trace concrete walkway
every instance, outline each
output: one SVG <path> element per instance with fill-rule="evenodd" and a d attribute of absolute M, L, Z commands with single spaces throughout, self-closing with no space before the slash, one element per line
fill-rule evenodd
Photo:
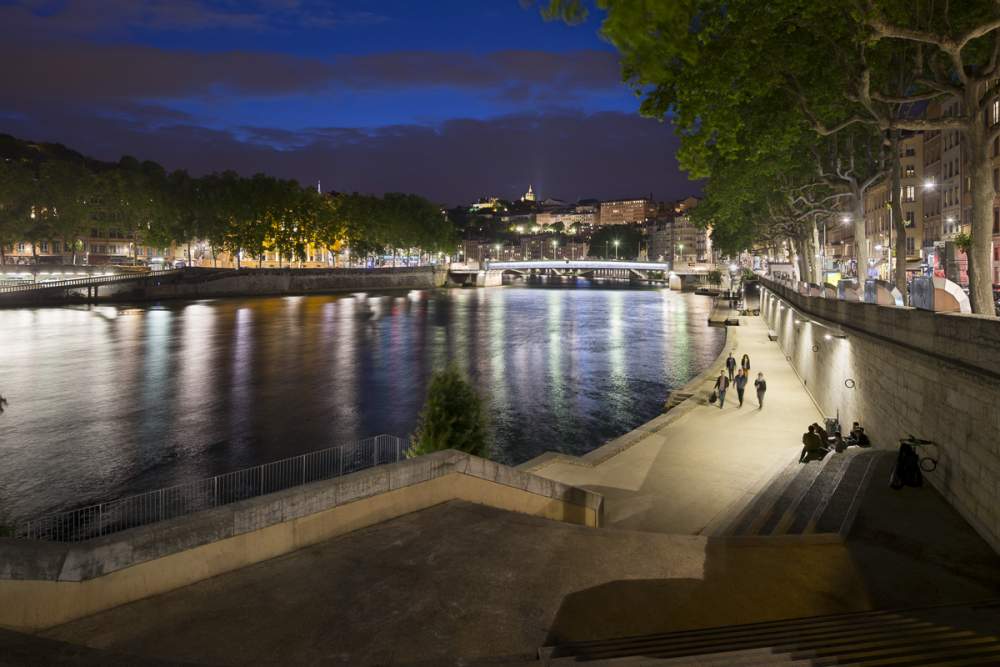
<path fill-rule="evenodd" d="M 707 534 L 733 517 L 778 469 L 797 456 L 801 448 L 801 435 L 809 424 L 823 418 L 776 343 L 768 340 L 766 327 L 759 317 L 740 317 L 740 327 L 730 329 L 726 346 L 739 361 L 743 353 L 750 354 L 752 378 L 763 371 L 768 387 L 763 410 L 759 410 L 752 386 L 748 386 L 743 407 L 739 408 L 735 388 L 729 390 L 724 408 L 706 402 L 711 383 L 705 382 L 690 400 L 697 405 L 678 408 L 686 413 L 652 433 L 644 426 L 631 436 L 635 444 L 595 465 L 583 460 L 575 462 L 561 458 L 530 469 L 541 476 L 600 492 L 606 497 L 606 524 L 621 528 L 677 534 Z M 713 376 L 725 365 L 720 360 Z"/>

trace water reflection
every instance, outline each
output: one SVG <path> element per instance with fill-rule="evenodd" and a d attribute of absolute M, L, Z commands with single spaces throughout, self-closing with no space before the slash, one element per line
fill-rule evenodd
<path fill-rule="evenodd" d="M 0 389 L 11 401 L 0 421 L 0 506 L 21 517 L 186 481 L 383 432 L 407 435 L 413 430 L 431 372 L 453 360 L 466 370 L 488 401 L 499 461 L 518 463 L 550 449 L 581 454 L 659 414 L 666 392 L 705 368 L 721 347 L 721 332 L 707 327 L 708 299 L 654 289 L 607 289 L 551 283 L 543 289 L 533 286 L 404 293 L 207 301 L 151 307 L 0 310 Z"/>

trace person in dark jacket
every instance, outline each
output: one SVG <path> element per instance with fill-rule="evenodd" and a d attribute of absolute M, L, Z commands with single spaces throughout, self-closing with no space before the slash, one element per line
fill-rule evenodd
<path fill-rule="evenodd" d="M 734 378 L 734 374 L 737 364 L 735 357 L 734 357 L 731 352 L 726 360 L 726 368 L 728 372 L 728 378 L 731 382 Z"/>
<path fill-rule="evenodd" d="M 740 366 L 744 372 L 748 379 L 749 377 L 751 367 L 749 355 L 744 353 L 741 359 Z"/>
<path fill-rule="evenodd" d="M 737 373 L 734 382 L 737 391 L 739 403 L 739 407 L 742 407 L 744 400 L 744 394 L 745 388 L 748 382 L 748 374 L 741 368 Z"/>
<path fill-rule="evenodd" d="M 767 388 L 766 381 L 762 372 L 760 372 L 754 383 L 759 405 L 759 409 L 762 409 L 764 397 Z"/>
<path fill-rule="evenodd" d="M 726 392 L 730 383 L 729 379 L 726 377 L 724 371 L 720 371 L 714 387 L 717 395 L 720 409 L 723 408 Z"/>
<path fill-rule="evenodd" d="M 799 463 L 804 463 L 813 455 L 821 452 L 825 452 L 825 447 L 821 437 L 817 431 L 818 427 L 814 424 L 810 424 L 807 431 L 802 438 L 803 448 L 800 455 Z"/>

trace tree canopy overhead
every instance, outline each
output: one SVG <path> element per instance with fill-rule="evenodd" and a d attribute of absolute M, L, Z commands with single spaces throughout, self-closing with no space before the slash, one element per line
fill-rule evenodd
<path fill-rule="evenodd" d="M 597 0 L 605 15 L 600 31 L 621 53 L 623 78 L 641 98 L 641 113 L 671 122 L 681 141 L 677 160 L 693 178 L 709 178 L 706 196 L 693 218 L 712 227 L 717 246 L 733 250 L 781 236 L 796 243 L 803 263 L 815 256 L 816 221 L 835 216 L 853 221 L 856 259 L 862 270 L 867 266 L 864 199 L 868 189 L 882 182 L 887 182 L 898 258 L 905 256 L 906 233 L 900 209 L 899 148 L 908 131 L 959 131 L 967 147 L 972 196 L 970 274 L 973 309 L 992 314 L 990 290 L 993 189 L 987 148 L 1000 134 L 1000 119 L 986 116 L 998 90 L 994 83 L 1000 74 L 1000 5 L 993 0 L 846 0 L 842 2 L 731 0 Z M 548 0 L 543 7 L 547 16 L 574 22 L 586 17 L 589 3 L 582 0 Z M 927 114 L 929 102 L 945 108 L 957 102 L 957 113 Z M 896 281 L 905 288 L 905 263 L 898 262 Z M 815 270 L 803 265 L 803 276 Z"/>

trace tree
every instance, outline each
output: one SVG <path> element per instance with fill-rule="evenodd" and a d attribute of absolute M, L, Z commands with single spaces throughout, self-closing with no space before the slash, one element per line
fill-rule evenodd
<path fill-rule="evenodd" d="M 708 272 L 707 277 L 709 284 L 720 286 L 722 279 L 722 273 L 719 269 L 714 269 Z"/>
<path fill-rule="evenodd" d="M 420 417 L 408 456 L 413 457 L 448 449 L 454 449 L 487 458 L 490 452 L 486 413 L 481 397 L 454 364 L 432 375 L 425 405 Z"/>
<path fill-rule="evenodd" d="M 915 76 L 912 88 L 888 100 L 895 103 L 911 104 L 933 99 L 960 102 L 957 113 L 944 115 L 939 118 L 898 118 L 889 125 L 891 130 L 935 130 L 959 132 L 965 141 L 971 175 L 972 209 L 969 257 L 970 297 L 973 313 L 995 315 L 991 281 L 992 212 L 994 197 L 991 165 L 987 149 L 1000 135 L 1000 118 L 991 109 L 998 92 L 996 80 L 1000 74 L 1000 6 L 992 0 L 967 0 L 951 3 L 905 3 L 900 0 L 884 0 L 868 6 L 864 16 L 864 24 L 870 31 L 870 39 L 876 43 L 888 40 L 904 41 L 914 46 L 910 63 Z"/>
<path fill-rule="evenodd" d="M 6 262 L 6 248 L 15 242 L 24 239 L 27 231 L 32 205 L 33 180 L 34 176 L 29 166 L 24 160 L 0 160 L 0 265 Z"/>

